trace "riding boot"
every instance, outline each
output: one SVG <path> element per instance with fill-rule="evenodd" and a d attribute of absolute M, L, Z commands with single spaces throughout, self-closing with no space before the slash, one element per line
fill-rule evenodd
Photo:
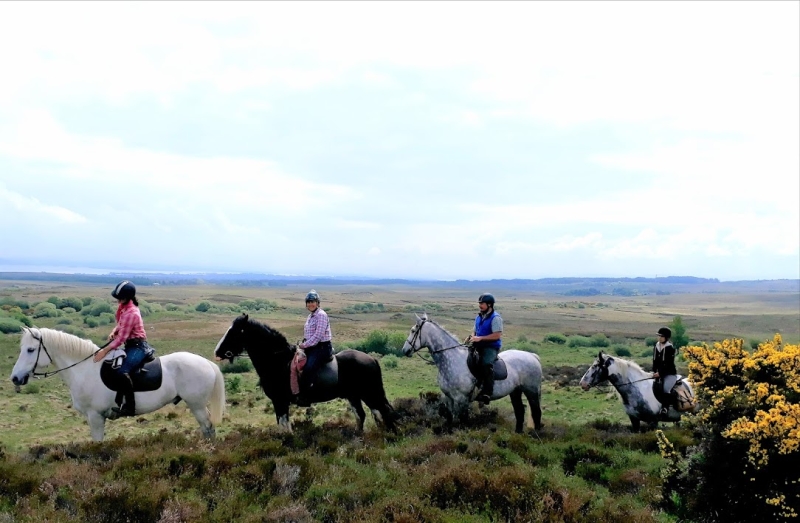
<path fill-rule="evenodd" d="M 111 410 L 116 411 L 119 417 L 130 416 L 135 416 L 135 398 L 132 380 L 129 373 L 124 373 L 119 378 L 120 388 L 124 395 L 124 401 L 121 408 L 115 407 Z"/>
<path fill-rule="evenodd" d="M 493 365 L 484 365 L 483 382 L 482 389 L 478 397 L 478 401 L 487 404 L 490 402 L 493 394 L 494 376 Z"/>

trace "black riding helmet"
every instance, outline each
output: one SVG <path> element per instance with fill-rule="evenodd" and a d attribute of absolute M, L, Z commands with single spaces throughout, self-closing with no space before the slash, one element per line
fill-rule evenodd
<path fill-rule="evenodd" d="M 320 300 L 319 295 L 315 290 L 310 290 L 312 291 L 308 292 L 305 298 L 305 302 L 307 303 L 312 302 L 316 302 L 319 304 Z"/>
<path fill-rule="evenodd" d="M 136 293 L 136 289 L 133 283 L 127 280 L 121 282 L 112 290 L 111 295 L 116 299 L 126 300 L 130 300 L 134 298 Z"/>
<path fill-rule="evenodd" d="M 666 327 L 663 327 L 659 329 L 657 334 L 660 336 L 664 336 L 668 341 L 671 337 L 672 333 L 670 329 Z"/>
<path fill-rule="evenodd" d="M 483 293 L 485 294 L 481 294 L 479 298 L 478 303 L 484 303 L 491 307 L 494 307 L 495 301 L 495 299 L 493 295 L 488 293 Z"/>

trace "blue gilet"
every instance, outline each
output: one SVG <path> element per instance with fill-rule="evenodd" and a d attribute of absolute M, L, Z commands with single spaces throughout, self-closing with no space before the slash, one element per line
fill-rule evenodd
<path fill-rule="evenodd" d="M 491 325 L 493 319 L 497 313 L 493 310 L 492 314 L 485 318 L 482 318 L 480 314 L 475 318 L 475 334 L 478 336 L 486 336 L 493 333 Z M 500 349 L 502 344 L 500 339 L 492 341 L 480 342 L 482 347 Z"/>

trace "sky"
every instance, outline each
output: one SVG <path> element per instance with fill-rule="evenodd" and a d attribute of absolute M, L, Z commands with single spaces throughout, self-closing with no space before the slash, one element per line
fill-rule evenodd
<path fill-rule="evenodd" d="M 160 3 L 0 3 L 0 269 L 57 266 L 140 270 L 254 272 L 297 275 L 453 279 L 688 275 L 728 280 L 800 277 L 800 2 L 656 2 Z"/>

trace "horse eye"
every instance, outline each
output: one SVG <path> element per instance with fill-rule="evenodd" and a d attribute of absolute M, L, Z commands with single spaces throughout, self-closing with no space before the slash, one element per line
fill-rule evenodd
<path fill-rule="evenodd" d="M 36 350 L 33 348 L 28 348 L 27 351 L 28 353 L 32 353 Z"/>

